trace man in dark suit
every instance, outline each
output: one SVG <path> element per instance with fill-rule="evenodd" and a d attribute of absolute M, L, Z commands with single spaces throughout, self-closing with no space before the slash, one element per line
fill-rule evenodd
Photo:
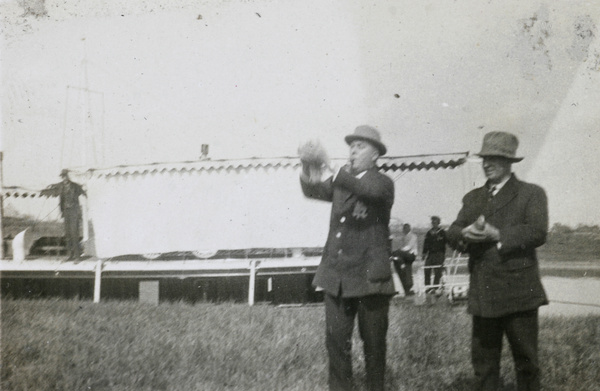
<path fill-rule="evenodd" d="M 68 170 L 63 169 L 60 175 L 62 179 L 60 186 L 59 200 L 61 213 L 64 219 L 65 225 L 65 231 L 68 256 L 67 260 L 78 260 L 81 256 L 81 250 L 79 238 L 79 225 L 81 218 L 81 211 L 79 201 L 79 196 L 86 194 L 81 185 L 71 181 L 68 174 Z"/>
<path fill-rule="evenodd" d="M 512 134 L 504 132 L 490 132 L 484 136 L 482 148 L 479 154 L 483 159 L 483 169 L 487 179 L 485 186 L 473 190 L 464 196 L 463 205 L 456 220 L 448 230 L 448 239 L 451 245 L 469 253 L 470 288 L 467 307 L 473 318 L 472 341 L 472 362 L 475 374 L 477 390 L 498 390 L 500 383 L 500 363 L 503 334 L 507 337 L 514 360 L 518 390 L 540 390 L 540 374 L 538 358 L 538 307 L 549 303 L 541 282 L 535 249 L 545 243 L 548 227 L 548 214 L 546 194 L 540 186 L 519 181 L 511 171 L 512 164 L 521 161 L 522 157 L 515 157 L 519 139 Z"/>
<path fill-rule="evenodd" d="M 304 160 L 300 179 L 304 195 L 311 198 L 332 202 L 329 234 L 325 245 L 322 259 L 313 282 L 314 286 L 324 291 L 326 326 L 326 345 L 329 357 L 329 389 L 334 390 L 353 390 L 352 372 L 351 343 L 355 317 L 358 317 L 359 332 L 364 344 L 367 385 L 368 390 L 383 390 L 386 361 L 386 337 L 388 325 L 389 299 L 395 292 L 391 273 L 388 224 L 394 197 L 394 185 L 391 179 L 378 171 L 376 164 L 378 157 L 386 153 L 386 149 L 377 130 L 369 126 L 358 126 L 352 135 L 346 136 L 345 140 L 350 147 L 349 162 L 339 170 L 328 168 L 333 175 L 325 180 L 321 179 L 323 173 Z"/>
<path fill-rule="evenodd" d="M 439 290 L 441 288 L 440 283 L 443 272 L 443 265 L 445 260 L 446 244 L 447 240 L 445 231 L 440 226 L 441 219 L 437 216 L 431 216 L 431 222 L 432 228 L 427 232 L 424 241 L 422 254 L 425 261 L 424 267 L 425 288 L 429 291 Z M 431 272 L 434 271 L 433 288 L 428 288 L 431 284 Z"/>
<path fill-rule="evenodd" d="M 59 207 L 65 223 L 65 230 L 66 244 L 68 256 L 67 260 L 79 260 L 81 256 L 81 250 L 79 238 L 79 225 L 81 218 L 81 211 L 79 201 L 79 195 L 87 196 L 85 190 L 77 183 L 71 181 L 69 177 L 69 170 L 63 169 L 60 174 L 62 181 L 58 183 L 52 184 L 40 192 L 41 196 L 54 197 L 59 197 Z"/>

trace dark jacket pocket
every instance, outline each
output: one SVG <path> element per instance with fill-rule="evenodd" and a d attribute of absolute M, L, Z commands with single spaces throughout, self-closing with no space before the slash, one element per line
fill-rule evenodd
<path fill-rule="evenodd" d="M 391 266 L 388 253 L 387 251 L 378 251 L 378 252 L 369 254 L 368 260 L 367 271 L 367 278 L 369 282 L 383 282 L 388 281 L 391 277 Z"/>

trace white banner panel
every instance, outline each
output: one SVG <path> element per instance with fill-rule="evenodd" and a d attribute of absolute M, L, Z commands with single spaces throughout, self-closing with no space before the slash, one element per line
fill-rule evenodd
<path fill-rule="evenodd" d="M 96 256 L 104 258 L 128 254 L 162 253 L 180 251 L 231 249 L 317 247 L 323 246 L 326 239 L 331 204 L 305 198 L 301 192 L 298 165 L 272 166 L 274 165 L 196 169 L 166 168 L 162 170 L 125 172 L 110 175 L 94 173 L 87 183 L 90 224 Z"/>

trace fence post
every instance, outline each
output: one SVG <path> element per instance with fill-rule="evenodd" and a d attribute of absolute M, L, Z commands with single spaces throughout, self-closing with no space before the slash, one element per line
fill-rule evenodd
<path fill-rule="evenodd" d="M 97 262 L 95 270 L 94 294 L 93 301 L 95 303 L 100 303 L 101 281 L 102 263 L 102 259 L 98 259 Z"/>
<path fill-rule="evenodd" d="M 2 245 L 0 247 L 0 259 L 4 259 L 5 254 L 4 253 L 4 236 L 2 228 L 4 223 L 3 222 L 4 215 L 3 208 L 4 191 L 3 182 L 3 152 L 4 151 L 0 150 L 0 240 Z"/>
<path fill-rule="evenodd" d="M 251 260 L 250 263 L 249 289 L 248 296 L 248 303 L 250 306 L 254 306 L 255 292 L 256 270 L 256 265 L 257 261 L 255 260 Z"/>

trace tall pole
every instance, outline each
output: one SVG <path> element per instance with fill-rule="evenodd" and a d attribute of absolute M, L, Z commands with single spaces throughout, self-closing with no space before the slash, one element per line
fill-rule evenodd
<path fill-rule="evenodd" d="M 3 224 L 3 201 L 4 197 L 3 182 L 3 151 L 0 150 L 0 237 L 2 244 L 0 247 L 0 260 L 4 258 L 4 245 Z"/>
<path fill-rule="evenodd" d="M 102 259 L 98 259 L 96 265 L 95 271 L 94 288 L 93 302 L 95 303 L 99 303 L 100 302 L 101 292 L 101 275 L 102 271 L 103 263 Z"/>
<path fill-rule="evenodd" d="M 250 267 L 249 284 L 248 303 L 251 307 L 252 306 L 254 305 L 255 297 L 255 291 L 256 271 L 257 261 L 253 259 L 253 260 L 250 261 Z"/>
<path fill-rule="evenodd" d="M 3 139 L 2 134 L 7 129 L 2 129 L 2 110 L 0 110 L 0 243 L 1 241 L 0 250 L 0 260 L 4 259 L 4 244 L 3 223 L 4 219 L 3 212 L 4 188 L 3 187 Z M 2 69 L 2 58 L 0 55 L 0 72 Z M 0 31 L 0 38 L 4 38 L 4 34 Z"/>

